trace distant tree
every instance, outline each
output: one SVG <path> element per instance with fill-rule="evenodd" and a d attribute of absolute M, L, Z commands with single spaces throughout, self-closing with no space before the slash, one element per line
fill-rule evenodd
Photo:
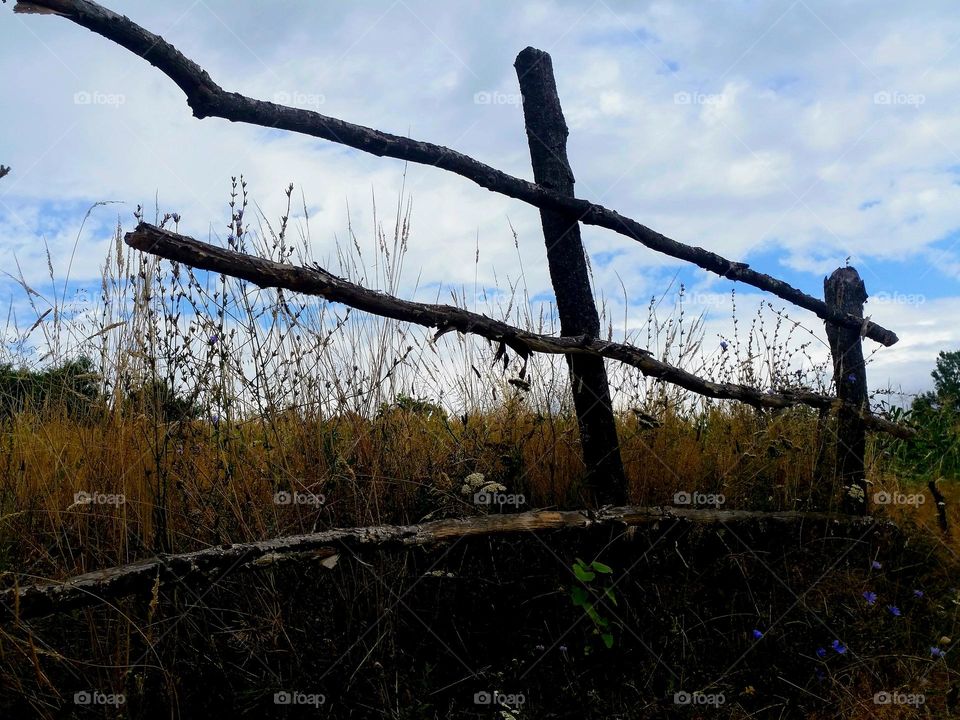
<path fill-rule="evenodd" d="M 55 411 L 62 410 L 73 417 L 89 413 L 102 399 L 100 391 L 100 378 L 93 368 L 93 363 L 89 358 L 80 357 L 55 366 L 39 370 L 16 368 L 10 364 L 0 365 L 0 413 L 9 416 L 31 409 L 39 411 Z"/>
<path fill-rule="evenodd" d="M 142 413 L 165 422 L 193 419 L 200 415 L 201 411 L 198 405 L 178 392 L 166 378 L 155 378 L 130 389 L 125 392 L 125 409 Z"/>
<path fill-rule="evenodd" d="M 915 398 L 911 406 L 910 419 L 919 431 L 917 437 L 907 444 L 905 456 L 909 466 L 922 475 L 939 475 L 960 477 L 960 351 L 943 352 L 939 353 L 933 373 L 934 389 Z"/>

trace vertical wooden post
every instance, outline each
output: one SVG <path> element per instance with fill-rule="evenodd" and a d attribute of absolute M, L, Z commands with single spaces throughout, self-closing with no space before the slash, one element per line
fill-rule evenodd
<path fill-rule="evenodd" d="M 843 403 L 837 410 L 835 476 L 843 490 L 842 507 L 845 512 L 865 515 L 868 504 L 864 459 L 866 440 L 865 425 L 857 409 L 869 409 L 868 394 L 862 343 L 863 332 L 826 322 L 826 330 L 832 355 L 837 396 Z M 867 296 L 864 284 L 857 271 L 851 266 L 836 269 L 824 282 L 825 302 L 835 311 L 864 318 L 863 309 Z"/>
<path fill-rule="evenodd" d="M 583 355 L 567 355 L 583 455 L 587 471 L 585 481 L 594 502 L 618 504 L 627 502 L 627 489 L 604 362 L 602 358 Z M 550 55 L 529 46 L 518 55 L 515 65 L 523 100 L 524 117 L 535 181 L 540 185 L 574 198 L 574 176 L 567 157 L 566 144 L 568 132 L 559 99 Z M 563 335 L 598 337 L 600 332 L 599 318 L 590 286 L 585 254 L 581 238 L 578 218 L 567 213 L 541 209 L 540 214 L 547 250 L 548 263 Z"/>

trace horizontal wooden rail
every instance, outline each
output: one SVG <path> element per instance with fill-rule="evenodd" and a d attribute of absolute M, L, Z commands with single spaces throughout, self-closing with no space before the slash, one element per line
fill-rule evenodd
<path fill-rule="evenodd" d="M 345 145 L 369 153 L 437 167 L 462 176 L 489 190 L 520 200 L 542 209 L 560 210 L 578 218 L 581 222 L 603 227 L 633 239 L 651 249 L 691 263 L 728 279 L 743 282 L 771 293 L 834 323 L 859 330 L 867 337 L 888 346 L 895 344 L 898 339 L 895 333 L 860 317 L 838 314 L 822 301 L 772 276 L 752 270 L 746 263 L 735 262 L 702 248 L 680 243 L 601 205 L 552 191 L 531 182 L 510 175 L 446 147 L 395 135 L 302 109 L 292 108 L 226 91 L 214 82 L 206 71 L 162 38 L 146 30 L 129 19 L 88 0 L 33 0 L 17 3 L 14 11 L 30 13 L 44 12 L 62 16 L 118 44 L 151 63 L 182 89 L 195 116 L 199 118 L 214 117 L 300 133 Z"/>
<path fill-rule="evenodd" d="M 629 345 L 585 337 L 554 337 L 526 331 L 497 320 L 454 306 L 412 302 L 368 289 L 338 277 L 318 266 L 311 268 L 289 265 L 219 247 L 142 222 L 136 229 L 125 236 L 125 243 L 137 249 L 202 269 L 226 274 L 252 282 L 262 287 L 275 287 L 321 297 L 381 316 L 438 329 L 436 337 L 452 330 L 478 335 L 501 345 L 501 351 L 508 347 L 525 359 L 532 352 L 551 354 L 589 354 L 616 360 L 637 368 L 643 373 L 711 398 L 742 401 L 757 407 L 784 408 L 799 404 L 820 408 L 834 408 L 839 401 L 834 397 L 808 392 L 764 392 L 744 385 L 712 382 L 656 359 L 646 350 Z M 903 437 L 913 436 L 914 430 L 869 413 L 863 413 L 864 421 L 869 427 Z"/>
<path fill-rule="evenodd" d="M 834 514 L 790 511 L 778 512 L 660 507 L 628 507 L 602 508 L 597 511 L 533 511 L 515 514 L 497 514 L 463 518 L 438 520 L 411 526 L 380 526 L 330 530 L 316 533 L 271 539 L 258 542 L 218 546 L 185 554 L 166 555 L 122 566 L 95 571 L 60 582 L 11 588 L 0 592 L 0 621 L 23 620 L 81 608 L 93 607 L 113 599 L 141 593 L 149 593 L 159 584 L 167 587 L 181 583 L 213 584 L 229 573 L 270 566 L 283 561 L 320 561 L 331 567 L 342 550 L 359 551 L 366 547 L 412 547 L 469 537 L 523 533 L 608 526 L 614 528 L 673 522 L 677 523 L 722 524 L 750 521 L 776 523 L 832 523 L 844 528 L 856 530 L 893 523 L 869 517 L 852 517 Z"/>

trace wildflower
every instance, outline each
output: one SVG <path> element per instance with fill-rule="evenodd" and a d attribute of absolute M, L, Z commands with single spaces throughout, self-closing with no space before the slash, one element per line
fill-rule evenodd
<path fill-rule="evenodd" d="M 219 339 L 218 334 L 214 334 L 209 337 L 209 343 L 210 345 L 214 345 Z"/>
<path fill-rule="evenodd" d="M 901 610 L 897 607 L 892 605 L 888 605 L 887 610 L 895 617 L 901 617 Z"/>
<path fill-rule="evenodd" d="M 855 374 L 854 373 L 850 373 L 847 377 L 847 381 L 851 383 L 852 383 L 856 382 L 857 378 Z"/>
<path fill-rule="evenodd" d="M 816 649 L 816 654 L 817 656 L 822 659 L 826 657 L 826 652 L 825 648 L 821 647 Z"/>
<path fill-rule="evenodd" d="M 847 650 L 846 646 L 843 645 L 840 641 L 835 639 L 831 644 L 831 647 L 839 654 L 845 654 Z"/>
<path fill-rule="evenodd" d="M 726 340 L 721 340 L 720 345 L 721 349 L 725 352 L 728 348 L 728 344 Z"/>
<path fill-rule="evenodd" d="M 933 645 L 930 649 L 930 653 L 932 658 L 939 658 L 944 656 L 944 651 L 940 648 Z"/>
<path fill-rule="evenodd" d="M 817 680 L 823 682 L 826 678 L 826 676 L 824 672 L 818 668 L 817 668 L 814 673 Z"/>
<path fill-rule="evenodd" d="M 876 560 L 871 561 L 871 568 L 875 570 L 878 570 L 882 568 L 882 564 Z"/>
<path fill-rule="evenodd" d="M 875 604 L 877 597 L 876 593 L 870 591 L 866 591 L 862 594 L 867 603 L 871 605 Z"/>
<path fill-rule="evenodd" d="M 763 633 L 759 630 L 757 629 L 753 629 L 752 634 L 755 639 L 760 639 L 763 637 Z"/>
<path fill-rule="evenodd" d="M 916 589 L 913 592 L 914 597 L 921 599 L 924 597 L 924 593 L 922 590 Z"/>

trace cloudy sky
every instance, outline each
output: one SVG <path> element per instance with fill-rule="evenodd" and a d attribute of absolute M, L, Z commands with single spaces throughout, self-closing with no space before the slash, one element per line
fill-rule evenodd
<path fill-rule="evenodd" d="M 960 348 L 960 122 L 960 17 L 953 2 L 826 1 L 628 2 L 446 2 L 406 0 L 345 3 L 294 1 L 281 4 L 208 0 L 136 1 L 111 6 L 172 43 L 206 69 L 223 88 L 451 147 L 514 175 L 532 179 L 513 60 L 528 44 L 550 52 L 570 132 L 569 152 L 580 196 L 612 207 L 675 239 L 710 249 L 822 296 L 823 276 L 850 258 L 872 294 L 866 313 L 899 333 L 902 342 L 873 356 L 870 385 L 924 389 L 938 350 Z M 0 161 L 14 171 L 0 182 L 0 269 L 13 273 L 18 262 L 29 282 L 43 283 L 47 271 L 44 242 L 51 248 L 55 274 L 81 285 L 96 280 L 117 215 L 129 229 L 136 204 L 182 214 L 181 231 L 204 239 L 226 233 L 230 176 L 244 173 L 253 198 L 271 219 L 281 215 L 286 185 L 293 181 L 306 200 L 315 256 L 325 258 L 346 234 L 348 205 L 357 234 L 370 237 L 372 193 L 385 215 L 402 187 L 404 163 L 365 155 L 327 142 L 214 119 L 195 120 L 176 86 L 145 62 L 71 22 L 50 16 L 14 15 L 10 3 L 0 6 L 0 69 L 3 103 Z M 413 199 L 413 231 L 406 266 L 410 287 L 419 276 L 418 299 L 449 287 L 503 284 L 521 273 L 510 225 L 516 230 L 526 285 L 534 299 L 550 294 L 537 211 L 431 167 L 407 168 L 406 189 Z M 619 335 L 644 325 L 648 301 L 679 281 L 707 317 L 709 350 L 730 332 L 729 284 L 600 228 L 583 229 L 598 292 L 606 298 Z M 789 314 L 822 336 L 822 325 L 811 314 L 793 308 Z M 750 310 L 763 296 L 739 285 L 738 306 Z M 0 279 L 0 300 L 20 304 L 22 292 Z M 96 209 L 78 239 L 81 220 L 92 202 L 124 202 Z"/>

